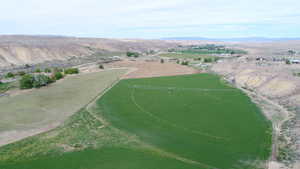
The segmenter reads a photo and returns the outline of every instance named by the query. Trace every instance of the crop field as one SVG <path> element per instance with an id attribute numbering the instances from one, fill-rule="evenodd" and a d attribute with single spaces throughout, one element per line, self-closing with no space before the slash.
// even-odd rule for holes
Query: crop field
<path id="1" fill-rule="evenodd" d="M 167 57 L 181 59 L 187 58 L 192 59 L 207 58 L 214 58 L 214 56 L 206 54 L 190 53 L 184 53 L 178 52 L 174 53 L 175 52 L 171 53 L 164 53 L 159 55 L 162 57 Z"/>
<path id="2" fill-rule="evenodd" d="M 62 169 L 66 168 L 79 169 L 116 169 L 161 169 L 208 169 L 212 168 L 223 169 L 247 169 L 264 168 L 264 165 L 270 154 L 272 133 L 271 125 L 264 117 L 260 111 L 243 92 L 237 89 L 230 87 L 217 76 L 208 74 L 196 74 L 191 75 L 122 80 L 100 98 L 93 102 L 92 106 L 87 106 L 75 114 L 60 127 L 48 132 L 0 148 L 0 169 Z"/>
<path id="3" fill-rule="evenodd" d="M 20 91 L 20 94 L 12 95 L 8 97 L 0 97 L 0 114 L 1 118 L 0 125 L 0 136 L 1 132 L 18 131 L 22 131 L 42 127 L 49 124 L 54 123 L 62 122 L 68 117 L 82 108 L 100 92 L 121 76 L 126 70 L 114 70 L 112 71 L 107 71 L 67 77 L 63 80 L 46 87 L 29 91 Z"/>

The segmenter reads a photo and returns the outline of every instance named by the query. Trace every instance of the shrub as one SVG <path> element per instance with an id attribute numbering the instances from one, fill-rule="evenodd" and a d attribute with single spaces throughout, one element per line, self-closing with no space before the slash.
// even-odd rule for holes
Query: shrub
<path id="1" fill-rule="evenodd" d="M 52 75 L 52 79 L 55 80 L 59 80 L 63 78 L 64 77 L 62 73 L 60 72 L 54 72 Z"/>
<path id="2" fill-rule="evenodd" d="M 46 73 L 51 73 L 51 69 L 49 68 L 47 68 L 43 71 Z"/>
<path id="3" fill-rule="evenodd" d="M 99 69 L 104 69 L 104 67 L 101 63 L 101 65 L 99 65 Z"/>
<path id="4" fill-rule="evenodd" d="M 52 81 L 48 76 L 41 74 L 37 74 L 39 75 L 34 75 L 33 77 L 34 79 L 32 85 L 34 88 L 39 88 L 43 86 L 45 86 L 53 82 Z"/>
<path id="5" fill-rule="evenodd" d="M 64 72 L 66 74 L 78 74 L 79 73 L 79 69 L 77 68 L 68 68 L 70 69 L 65 69 Z"/>
<path id="6" fill-rule="evenodd" d="M 47 86 L 49 84 L 54 82 L 51 78 L 45 75 L 41 74 L 35 75 L 29 74 L 25 74 L 20 80 L 20 89 L 24 89 L 39 88 L 43 86 Z"/>
<path id="7" fill-rule="evenodd" d="M 176 63 L 179 64 L 180 64 L 180 60 L 177 60 Z"/>
<path id="8" fill-rule="evenodd" d="M 27 74 L 23 76 L 20 81 L 20 89 L 29 89 L 33 88 L 33 85 L 34 79 L 33 75 L 29 74 Z"/>
<path id="9" fill-rule="evenodd" d="M 63 72 L 63 69 L 59 68 L 54 68 L 53 72 Z"/>
<path id="10" fill-rule="evenodd" d="M 37 73 L 41 73 L 41 68 L 40 70 L 39 68 L 34 71 Z"/>
<path id="11" fill-rule="evenodd" d="M 160 63 L 164 63 L 164 59 L 162 59 L 161 58 Z"/>
<path id="12" fill-rule="evenodd" d="M 22 76 L 24 76 L 26 73 L 23 71 L 21 71 L 17 73 L 17 75 Z"/>
<path id="13" fill-rule="evenodd" d="M 5 77 L 6 78 L 12 78 L 16 76 L 11 72 L 10 72 L 6 74 Z"/>
<path id="14" fill-rule="evenodd" d="M 190 63 L 187 61 L 182 61 L 181 65 L 188 65 Z"/>
<path id="15" fill-rule="evenodd" d="M 125 54 L 129 57 L 135 57 L 136 58 L 140 56 L 141 55 L 137 52 L 131 52 L 129 51 Z"/>
<path id="16" fill-rule="evenodd" d="M 287 64 L 291 64 L 291 61 L 287 59 L 285 62 Z"/>
<path id="17" fill-rule="evenodd" d="M 204 62 L 206 63 L 210 63 L 213 62 L 213 58 L 204 58 Z"/>

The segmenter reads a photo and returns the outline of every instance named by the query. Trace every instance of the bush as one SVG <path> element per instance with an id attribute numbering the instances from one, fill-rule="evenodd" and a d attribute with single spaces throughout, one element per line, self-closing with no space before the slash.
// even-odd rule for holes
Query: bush
<path id="1" fill-rule="evenodd" d="M 287 59 L 285 62 L 287 64 L 291 64 L 291 61 Z"/>
<path id="2" fill-rule="evenodd" d="M 54 72 L 52 76 L 52 78 L 55 82 L 55 80 L 59 80 L 63 78 L 64 77 L 62 73 L 60 72 Z"/>
<path id="3" fill-rule="evenodd" d="M 33 88 L 33 85 L 34 79 L 33 75 L 29 74 L 27 74 L 23 76 L 20 81 L 20 89 L 29 89 Z"/>
<path id="4" fill-rule="evenodd" d="M 32 86 L 35 88 L 39 88 L 43 86 L 45 86 L 53 82 L 48 76 L 41 74 L 39 74 L 32 77 L 34 78 Z"/>
<path id="5" fill-rule="evenodd" d="M 16 76 L 11 72 L 10 72 L 6 74 L 5 77 L 6 78 L 12 78 Z"/>
<path id="6" fill-rule="evenodd" d="M 99 65 L 99 69 L 104 69 L 104 66 L 103 65 Z"/>
<path id="7" fill-rule="evenodd" d="M 49 68 L 47 68 L 43 71 L 46 73 L 51 73 L 51 69 Z"/>
<path id="8" fill-rule="evenodd" d="M 188 65 L 190 63 L 187 61 L 182 61 L 181 65 Z"/>
<path id="9" fill-rule="evenodd" d="M 54 68 L 53 72 L 63 72 L 63 69 L 59 68 Z"/>
<path id="10" fill-rule="evenodd" d="M 40 70 L 39 68 L 34 71 L 37 73 L 41 73 L 41 68 Z"/>
<path id="11" fill-rule="evenodd" d="M 129 57 L 135 57 L 136 58 L 140 56 L 141 55 L 137 52 L 131 52 L 129 51 L 125 54 Z"/>
<path id="12" fill-rule="evenodd" d="M 210 63 L 213 62 L 213 59 L 211 58 L 204 58 L 204 62 L 206 63 Z"/>
<path id="13" fill-rule="evenodd" d="M 65 69 L 64 72 L 66 74 L 78 74 L 79 73 L 79 69 L 77 68 L 68 68 L 70 69 Z"/>
<path id="14" fill-rule="evenodd" d="M 162 59 L 161 58 L 160 63 L 164 63 L 164 59 Z"/>
<path id="15" fill-rule="evenodd" d="M 180 64 L 180 60 L 177 60 L 176 63 L 179 64 Z"/>
<path id="16" fill-rule="evenodd" d="M 27 74 L 23 76 L 22 77 L 20 81 L 20 89 L 24 89 L 39 88 L 43 86 L 46 86 L 51 83 L 54 82 L 51 78 L 47 76 L 42 74 L 35 75 L 29 74 Z"/>
<path id="17" fill-rule="evenodd" d="M 17 75 L 22 76 L 24 76 L 26 73 L 23 71 L 21 71 L 17 73 Z"/>

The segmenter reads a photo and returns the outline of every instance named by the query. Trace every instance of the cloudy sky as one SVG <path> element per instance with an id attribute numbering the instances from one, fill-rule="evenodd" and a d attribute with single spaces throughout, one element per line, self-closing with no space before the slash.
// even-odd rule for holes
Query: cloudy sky
<path id="1" fill-rule="evenodd" d="M 0 34 L 34 34 L 61 35 L 87 37 L 137 38 L 185 37 L 200 37 L 221 38 L 244 37 L 300 37 L 300 0 L 1 0 L 0 13 Z"/>

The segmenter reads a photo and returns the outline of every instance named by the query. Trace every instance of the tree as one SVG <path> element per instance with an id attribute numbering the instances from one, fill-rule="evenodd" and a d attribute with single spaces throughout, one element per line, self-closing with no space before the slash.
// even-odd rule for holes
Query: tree
<path id="1" fill-rule="evenodd" d="M 20 89 L 29 89 L 33 88 L 33 84 L 34 80 L 33 76 L 31 74 L 27 74 L 23 76 L 20 81 Z"/>
<path id="2" fill-rule="evenodd" d="M 24 76 L 26 73 L 23 71 L 19 71 L 17 74 L 20 76 Z"/>
<path id="3" fill-rule="evenodd" d="M 136 58 L 140 56 L 141 55 L 137 52 L 133 52 L 129 51 L 125 54 L 129 57 L 135 57 Z"/>
<path id="4" fill-rule="evenodd" d="M 204 62 L 206 63 L 210 63 L 213 62 L 213 59 L 211 58 L 204 58 Z"/>
<path id="5" fill-rule="evenodd" d="M 43 86 L 45 86 L 53 82 L 52 81 L 48 76 L 47 76 L 43 74 L 37 74 L 39 75 L 34 75 L 33 77 L 33 81 L 32 86 L 35 88 L 39 88 Z"/>
<path id="6" fill-rule="evenodd" d="M 188 65 L 190 63 L 187 61 L 182 61 L 181 65 Z"/>
<path id="7" fill-rule="evenodd" d="M 292 50 L 288 50 L 288 52 L 291 56 L 292 55 L 296 54 L 296 52 Z"/>
<path id="8" fill-rule="evenodd" d="M 6 74 L 5 77 L 6 78 L 12 78 L 16 76 L 11 72 L 10 72 Z"/>
<path id="9" fill-rule="evenodd" d="M 34 71 L 37 73 L 41 73 L 41 69 L 38 68 Z"/>
<path id="10" fill-rule="evenodd" d="M 291 62 L 288 58 L 285 62 L 287 64 L 291 64 Z"/>
<path id="11" fill-rule="evenodd" d="M 57 80 L 59 80 L 63 78 L 64 77 L 62 73 L 58 71 L 59 72 L 54 72 L 52 75 L 52 79 Z"/>
<path id="12" fill-rule="evenodd" d="M 99 69 L 104 69 L 104 67 L 101 63 L 99 66 Z"/>
<path id="13" fill-rule="evenodd" d="M 63 72 L 63 69 L 59 68 L 55 67 L 57 68 L 54 68 L 53 72 Z"/>
<path id="14" fill-rule="evenodd" d="M 49 84 L 54 82 L 51 78 L 43 74 L 31 75 L 33 74 L 27 74 L 23 76 L 22 77 L 20 80 L 20 89 L 24 89 L 39 88 L 43 86 L 47 86 Z"/>
<path id="15" fill-rule="evenodd" d="M 47 68 L 43 71 L 46 73 L 51 73 L 51 69 L 49 68 Z"/>
<path id="16" fill-rule="evenodd" d="M 162 59 L 161 58 L 160 63 L 164 63 L 164 59 Z"/>

